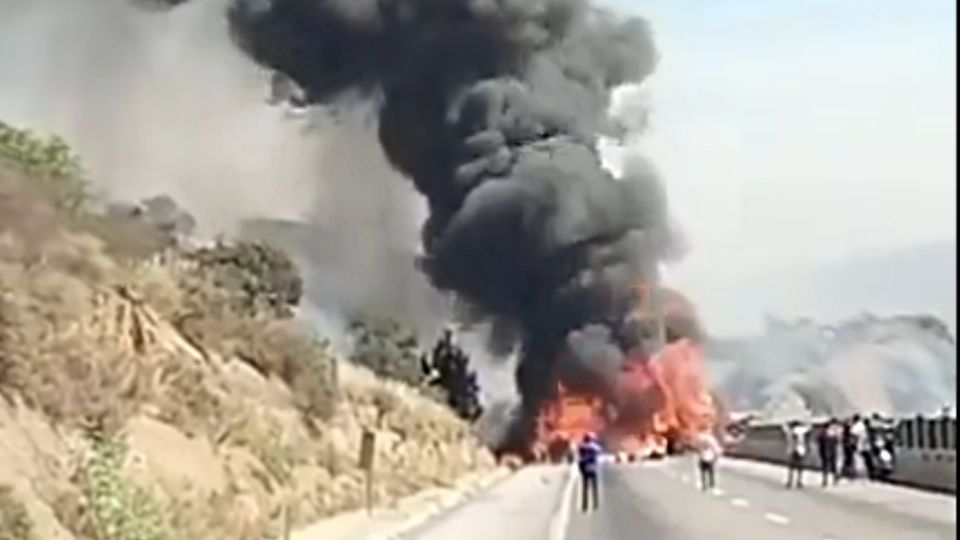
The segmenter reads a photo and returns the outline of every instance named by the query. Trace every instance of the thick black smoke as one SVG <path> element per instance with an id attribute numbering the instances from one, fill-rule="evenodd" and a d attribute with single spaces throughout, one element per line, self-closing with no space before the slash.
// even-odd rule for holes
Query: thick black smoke
<path id="1" fill-rule="evenodd" d="M 621 20 L 580 0 L 253 0 L 237 2 L 229 16 L 239 44 L 257 61 L 287 75 L 304 90 L 307 102 L 334 105 L 344 98 L 366 97 L 379 103 L 379 139 L 390 162 L 412 180 L 429 202 L 430 216 L 423 229 L 423 269 L 437 288 L 455 293 L 505 328 L 518 328 L 524 352 L 517 376 L 524 407 L 510 444 L 522 447 L 531 433 L 531 420 L 555 387 L 555 362 L 571 331 L 600 324 L 616 337 L 631 301 L 630 286 L 641 278 L 654 279 L 651 270 L 667 249 L 666 200 L 654 172 L 644 167 L 616 180 L 602 168 L 595 146 L 597 134 L 609 128 L 606 114 L 610 91 L 620 84 L 643 81 L 654 69 L 656 55 L 647 23 L 638 19 Z"/>

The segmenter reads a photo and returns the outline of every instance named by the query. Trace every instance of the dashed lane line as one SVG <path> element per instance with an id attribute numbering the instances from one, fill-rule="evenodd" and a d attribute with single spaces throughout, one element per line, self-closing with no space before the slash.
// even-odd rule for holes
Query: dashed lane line
<path id="1" fill-rule="evenodd" d="M 570 467 L 567 473 L 566 482 L 562 489 L 561 497 L 557 511 L 551 520 L 549 531 L 549 540 L 564 540 L 566 536 L 570 520 L 570 512 L 572 501 L 573 490 L 577 480 L 574 467 Z"/>
<path id="2" fill-rule="evenodd" d="M 764 514 L 764 519 L 773 523 L 781 525 L 787 525 L 791 522 L 788 517 L 778 514 L 769 512 Z"/>
<path id="3" fill-rule="evenodd" d="M 771 512 L 767 512 L 762 515 L 764 519 L 772 523 L 785 526 L 790 524 L 791 520 L 786 516 Z M 742 508 L 750 508 L 751 504 L 747 499 L 740 497 L 735 497 L 730 500 L 730 504 L 735 507 Z M 722 497 L 725 493 L 722 488 L 715 488 L 710 490 L 710 494 L 717 497 Z M 690 484 L 690 476 L 686 474 L 680 473 L 678 477 L 681 482 L 685 484 Z M 676 477 L 677 473 L 671 469 L 666 469 L 668 475 Z M 835 538 L 829 537 L 825 537 L 820 540 L 836 540 Z"/>
<path id="4" fill-rule="evenodd" d="M 791 520 L 786 516 L 771 512 L 767 512 L 762 515 L 765 520 L 778 525 L 786 526 L 790 524 Z M 690 484 L 690 475 L 679 473 L 671 469 L 667 468 L 665 470 L 669 476 L 677 478 L 684 484 Z M 742 508 L 750 508 L 751 504 L 747 499 L 740 497 L 735 497 L 730 500 L 730 504 L 735 507 Z M 726 493 L 720 488 L 715 488 L 710 490 L 710 494 L 717 497 L 721 497 Z M 838 540 L 832 537 L 825 537 L 820 540 Z"/>

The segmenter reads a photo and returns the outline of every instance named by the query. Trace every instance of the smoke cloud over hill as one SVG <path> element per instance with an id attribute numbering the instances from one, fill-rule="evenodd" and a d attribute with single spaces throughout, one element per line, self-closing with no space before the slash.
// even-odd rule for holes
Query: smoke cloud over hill
<path id="1" fill-rule="evenodd" d="M 112 0 L 79 4 L 66 0 L 0 1 L 0 113 L 7 119 L 62 133 L 85 156 L 97 188 L 112 198 L 134 200 L 167 194 L 195 215 L 201 233 L 241 232 L 263 236 L 282 229 L 309 267 L 308 296 L 321 303 L 332 296 L 317 291 L 343 289 L 325 310 L 377 309 L 387 305 L 430 317 L 453 307 L 449 302 L 411 302 L 396 293 L 423 287 L 420 275 L 390 270 L 399 260 L 412 261 L 421 219 L 419 268 L 432 287 L 455 296 L 459 318 L 489 326 L 491 350 L 501 354 L 521 349 L 517 380 L 524 402 L 523 417 L 529 421 L 553 390 L 558 375 L 577 373 L 577 366 L 556 366 L 560 350 L 570 347 L 591 350 L 598 335 L 613 361 L 638 344 L 628 321 L 637 283 L 657 281 L 657 265 L 676 248 L 664 191 L 652 165 L 637 159 L 613 176 L 602 165 L 597 138 L 622 130 L 607 115 L 612 90 L 626 83 L 643 83 L 658 61 L 650 30 L 644 20 L 619 18 L 580 0 L 439 1 L 435 0 L 295 0 L 159 2 Z M 283 74 L 311 108 L 298 113 L 304 122 L 289 122 L 282 108 L 266 106 L 271 75 L 261 67 Z M 424 204 L 398 176 L 409 178 Z M 275 78 L 273 88 L 290 89 L 284 80 Z M 352 280 L 370 287 L 338 287 Z"/>
<path id="2" fill-rule="evenodd" d="M 577 0 L 444 1 L 424 0 L 358 1 L 238 1 L 230 15 L 237 41 L 256 61 L 283 72 L 304 89 L 307 102 L 335 105 L 346 97 L 366 99 L 378 105 L 379 141 L 390 163 L 410 179 L 429 202 L 429 216 L 423 230 L 423 269 L 435 286 L 467 300 L 485 317 L 519 327 L 524 351 L 517 377 L 527 419 L 533 418 L 555 383 L 553 364 L 569 333 L 591 323 L 605 325 L 619 339 L 637 281 L 654 281 L 657 262 L 667 255 L 670 245 L 665 195 L 653 168 L 638 162 L 616 180 L 602 166 L 596 147 L 597 135 L 612 128 L 606 114 L 612 89 L 624 83 L 642 81 L 652 72 L 657 58 L 647 24 L 639 19 L 620 19 Z"/>
<path id="3" fill-rule="evenodd" d="M 369 112 L 361 105 L 335 117 L 322 109 L 298 114 L 268 105 L 270 74 L 249 60 L 231 39 L 226 14 L 230 1 L 100 0 L 85 3 L 68 0 L 0 0 L 0 118 L 14 124 L 63 135 L 82 156 L 95 190 L 110 200 L 133 202 L 164 194 L 194 216 L 201 236 L 249 232 L 251 220 L 278 220 L 321 233 L 331 241 L 292 246 L 313 253 L 327 246 L 321 267 L 307 266 L 310 310 L 333 320 L 354 309 L 382 310 L 401 317 L 438 317 L 435 312 L 379 292 L 428 289 L 425 278 L 414 272 L 384 271 L 415 258 L 422 207 L 419 196 L 391 169 L 378 145 Z M 322 295 L 338 283 L 349 282 L 369 284 L 354 297 Z M 331 240 L 349 229 L 351 245 Z M 317 262 L 300 256 L 306 266 Z"/>

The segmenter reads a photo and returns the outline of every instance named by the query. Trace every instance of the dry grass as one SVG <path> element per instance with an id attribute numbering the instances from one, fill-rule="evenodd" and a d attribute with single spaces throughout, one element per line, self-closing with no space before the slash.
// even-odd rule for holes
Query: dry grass
<path id="1" fill-rule="evenodd" d="M 179 270 L 179 296 L 176 306 L 168 300 L 166 308 L 179 329 L 193 342 L 218 351 L 226 358 L 238 358 L 249 364 L 265 376 L 275 376 L 287 383 L 294 393 L 298 407 L 310 418 L 322 420 L 333 414 L 337 398 L 337 375 L 335 359 L 326 344 L 315 339 L 293 320 L 279 319 L 269 311 L 250 312 L 237 310 L 231 294 L 220 287 L 208 275 L 201 273 L 194 267 L 186 266 L 187 271 Z M 171 287 L 165 285 L 156 288 L 167 298 L 178 298 L 175 294 L 163 293 Z"/>
<path id="2" fill-rule="evenodd" d="M 363 505 L 363 483 L 356 459 L 362 430 L 373 429 L 378 433 L 378 497 L 382 500 L 407 495 L 425 487 L 448 484 L 461 475 L 493 462 L 475 459 L 476 442 L 451 412 L 398 383 L 385 383 L 362 369 L 340 366 L 328 348 L 290 320 L 276 318 L 274 313 L 237 311 L 234 295 L 192 264 L 175 258 L 142 258 L 151 252 L 103 235 L 80 216 L 60 216 L 39 191 L 16 189 L 17 178 L 0 172 L 0 392 L 44 413 L 50 421 L 69 430 L 92 430 L 120 440 L 130 419 L 145 414 L 186 435 L 209 440 L 227 472 L 228 484 L 213 492 L 199 494 L 177 489 L 160 497 L 173 506 L 172 520 L 193 539 L 258 540 L 278 528 L 284 505 L 294 500 L 294 518 L 298 524 Z M 76 532 L 89 526 L 89 503 L 79 489 L 47 501 L 63 525 Z M 231 367 L 248 365 L 240 380 L 230 373 Z M 114 227 L 103 220 L 97 226 Z"/>
<path id="3" fill-rule="evenodd" d="M 95 313 L 96 284 L 101 283 L 113 269 L 109 263 L 97 257 L 95 241 L 87 238 L 61 235 L 50 239 L 28 259 L 15 260 L 14 255 L 26 253 L 15 248 L 6 251 L 6 260 L 0 262 L 0 317 L 5 321 L 0 331 L 0 355 L 5 375 L 1 383 L 8 389 L 16 391 L 32 405 L 42 409 L 55 420 L 84 425 L 118 426 L 131 404 L 142 398 L 140 380 L 144 373 L 136 368 L 124 351 L 89 334 L 85 326 L 91 313 Z"/>
<path id="4" fill-rule="evenodd" d="M 57 209 L 52 203 L 42 187 L 26 182 L 23 176 L 6 169 L 0 163 L 0 235 L 11 234 L 22 240 L 25 246 L 39 246 L 60 230 L 63 219 Z"/>
<path id="5" fill-rule="evenodd" d="M 277 375 L 290 386 L 299 408 L 310 417 L 318 419 L 327 419 L 334 413 L 337 399 L 337 376 L 335 359 L 325 345 L 312 339 L 291 321 L 281 320 L 254 320 L 243 335 L 234 337 L 241 341 L 237 350 L 237 356 L 246 360 L 264 373 Z"/>

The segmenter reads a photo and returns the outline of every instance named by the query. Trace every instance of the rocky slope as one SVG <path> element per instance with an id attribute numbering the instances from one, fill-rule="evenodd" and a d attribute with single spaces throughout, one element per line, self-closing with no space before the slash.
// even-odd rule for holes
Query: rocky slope
<path id="1" fill-rule="evenodd" d="M 356 462 L 363 430 L 376 432 L 377 500 L 385 502 L 492 467 L 492 459 L 477 442 L 470 429 L 445 408 L 400 385 L 385 382 L 338 359 L 325 344 L 292 319 L 259 309 L 240 311 L 225 284 L 158 238 L 138 235 L 143 224 L 127 217 L 94 215 L 63 202 L 61 186 L 72 176 L 49 175 L 44 166 L 44 144 L 22 147 L 22 141 L 0 153 L 0 496 L 0 526 L 3 540 L 87 539 L 98 540 L 224 539 L 237 540 L 277 537 L 289 522 L 293 527 L 363 505 L 363 473 Z M 38 154 L 41 167 L 23 167 L 23 154 Z"/>

